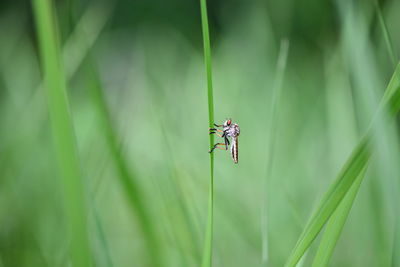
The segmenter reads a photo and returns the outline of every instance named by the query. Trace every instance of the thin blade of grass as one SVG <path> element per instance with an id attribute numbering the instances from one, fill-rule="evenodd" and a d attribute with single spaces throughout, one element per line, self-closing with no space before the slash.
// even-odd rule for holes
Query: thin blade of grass
<path id="1" fill-rule="evenodd" d="M 304 253 L 311 244 L 329 218 L 343 199 L 356 179 L 360 174 L 362 170 L 366 167 L 371 155 L 370 146 L 372 131 L 371 126 L 346 162 L 338 176 L 325 194 L 318 207 L 314 212 L 298 240 L 296 245 L 288 259 L 285 266 L 295 266 Z M 400 64 L 398 64 L 384 95 L 379 109 L 372 124 L 373 126 L 376 119 L 382 118 L 379 116 L 382 111 L 387 111 L 392 118 L 399 111 L 400 105 Z"/>
<path id="2" fill-rule="evenodd" d="M 397 61 L 397 57 L 393 48 L 392 41 L 390 37 L 385 21 L 382 15 L 381 9 L 377 0 L 374 1 L 378 18 L 379 22 L 384 38 L 388 53 L 393 66 L 395 66 Z"/>
<path id="3" fill-rule="evenodd" d="M 92 208 L 95 226 L 96 226 L 97 234 L 101 248 L 101 258 L 103 259 L 103 263 L 101 264 L 96 263 L 101 266 L 113 267 L 112 259 L 111 258 L 109 246 L 107 241 L 101 221 L 99 217 L 99 215 L 94 203 L 92 203 Z M 93 194 L 92 197 L 92 202 L 94 202 L 93 199 Z"/>
<path id="4" fill-rule="evenodd" d="M 103 4 L 96 3 L 89 7 L 87 9 L 71 34 L 67 39 L 61 50 L 63 61 L 65 66 L 64 71 L 67 81 L 68 82 L 76 73 L 79 67 L 82 63 L 88 52 L 96 42 L 110 17 L 110 12 L 111 8 L 106 9 Z M 41 92 L 44 87 L 44 80 L 35 88 L 35 92 L 27 104 L 25 109 L 21 109 L 18 114 L 15 115 L 16 120 L 20 122 L 15 124 L 15 129 L 11 129 L 11 131 L 18 131 L 18 125 L 24 124 L 28 121 L 32 121 L 32 115 L 38 116 L 34 119 L 38 125 L 37 130 L 42 129 L 41 125 L 44 125 L 46 119 L 43 108 L 44 102 Z M 8 141 L 9 146 L 13 146 L 18 141 L 12 140 Z M 32 114 L 32 110 L 38 110 L 36 114 Z M 32 132 L 31 135 L 38 135 L 38 132 Z"/>
<path id="5" fill-rule="evenodd" d="M 333 253 L 334 249 L 339 238 L 350 211 L 360 187 L 362 180 L 365 175 L 366 169 L 364 169 L 354 183 L 345 197 L 336 210 L 332 215 L 329 220 L 327 224 L 317 252 L 313 262 L 313 266 L 327 266 Z M 384 20 L 382 14 L 378 1 L 374 1 L 377 14 L 380 26 L 382 31 L 389 56 L 389 57 L 395 67 L 397 60 L 393 48 L 390 36 Z"/>
<path id="6" fill-rule="evenodd" d="M 206 0 L 200 0 L 201 13 L 201 17 L 203 37 L 204 58 L 206 71 L 207 80 L 208 108 L 209 122 L 209 126 L 211 129 L 214 125 L 214 114 L 213 95 L 212 74 L 211 53 L 209 31 L 208 21 Z M 208 211 L 208 217 L 205 236 L 202 264 L 203 267 L 210 266 L 212 265 L 212 256 L 213 224 L 213 201 L 214 173 L 214 154 L 210 152 L 210 186 L 209 190 Z M 210 150 L 212 149 L 214 141 L 214 137 L 211 133 L 209 136 Z"/>
<path id="7" fill-rule="evenodd" d="M 145 198 L 142 189 L 137 185 L 135 172 L 129 165 L 125 157 L 121 151 L 118 138 L 113 128 L 111 121 L 110 116 L 103 94 L 99 77 L 94 66 L 90 66 L 88 71 L 91 77 L 91 83 L 89 87 L 91 91 L 91 95 L 100 121 L 100 125 L 103 131 L 110 154 L 118 174 L 118 179 L 125 194 L 128 200 L 130 207 L 137 217 L 139 225 L 145 236 L 145 243 L 149 257 L 148 258 L 151 265 L 157 267 L 162 266 L 161 253 L 154 225 L 151 220 L 149 212 L 146 208 Z"/>
<path id="8" fill-rule="evenodd" d="M 386 45 L 387 51 L 391 60 L 394 65 L 397 60 L 397 55 L 393 47 L 393 43 L 384 19 L 382 13 L 381 9 L 377 0 L 374 1 L 376 9 L 376 10 L 380 25 L 384 38 Z M 392 253 L 391 266 L 400 266 L 400 255 L 399 250 L 400 244 L 399 246 L 400 240 L 400 221 L 397 216 L 395 221 L 394 232 L 393 246 Z M 396 209 L 397 215 L 398 213 L 398 209 Z"/>
<path id="9" fill-rule="evenodd" d="M 395 220 L 394 230 L 393 237 L 394 235 L 393 241 L 392 256 L 391 261 L 391 265 L 392 267 L 396 267 L 400 266 L 400 222 L 400 218 L 397 216 Z M 397 213 L 395 214 L 400 214 L 400 210 L 398 206 L 395 211 Z"/>
<path id="10" fill-rule="evenodd" d="M 54 15 L 55 15 L 51 0 L 32 0 L 33 5 L 40 51 L 45 80 L 49 111 L 60 173 L 66 211 L 66 217 L 68 230 L 71 240 L 69 249 L 73 266 L 91 266 L 91 256 L 90 252 L 87 228 L 86 207 L 85 208 L 83 178 L 80 167 L 75 138 L 66 90 L 66 80 L 62 65 L 59 45 L 57 37 L 58 33 L 57 25 Z"/>
<path id="11" fill-rule="evenodd" d="M 114 8 L 113 4 L 105 1 L 99 1 L 94 4 L 90 5 L 82 16 L 77 22 L 72 33 L 68 37 L 63 47 L 62 52 L 63 59 L 67 80 L 70 80 L 74 75 L 83 61 L 90 53 L 92 49 L 108 22 Z"/>
<path id="12" fill-rule="evenodd" d="M 273 166 L 274 153 L 275 147 L 276 132 L 278 119 L 278 106 L 282 89 L 283 80 L 286 67 L 287 60 L 289 48 L 289 41 L 285 39 L 281 41 L 280 49 L 278 57 L 276 77 L 273 89 L 273 93 L 270 114 L 270 118 L 268 127 L 269 133 L 267 143 L 268 159 L 267 157 L 266 174 L 264 188 L 264 193 L 262 221 L 262 261 L 267 263 L 268 259 L 268 233 L 269 235 L 268 226 L 268 210 L 270 191 L 270 183 Z"/>
<path id="13" fill-rule="evenodd" d="M 179 250 L 180 255 L 184 255 L 180 259 L 182 266 L 190 266 L 189 262 L 193 261 L 198 265 L 201 260 L 202 254 L 202 249 L 198 241 L 199 237 L 194 223 L 199 221 L 191 212 L 194 203 L 192 199 L 188 198 L 187 186 L 183 181 L 187 179 L 182 176 L 176 155 L 170 152 L 175 149 L 171 142 L 171 134 L 168 123 L 165 123 L 169 120 L 165 118 L 166 114 L 164 110 L 165 100 L 164 95 L 159 93 L 165 90 L 165 84 L 160 80 L 161 78 L 154 70 L 154 66 L 149 64 L 153 56 L 157 57 L 160 55 L 150 54 L 146 54 L 147 49 L 144 53 L 146 58 L 143 62 L 143 68 L 149 81 L 149 85 L 152 89 L 149 92 L 153 101 L 151 106 L 155 122 L 154 125 L 157 125 L 156 131 L 160 133 L 160 137 L 163 143 L 160 147 L 160 153 L 166 156 L 164 160 L 168 175 L 164 181 L 157 179 L 157 185 L 160 190 L 159 195 L 166 214 L 165 228 L 171 232 L 171 237 Z M 150 45 L 146 42 L 145 47 L 151 49 Z"/>
<path id="14" fill-rule="evenodd" d="M 349 213 L 359 190 L 361 183 L 365 175 L 366 167 L 365 167 L 357 178 L 344 198 L 330 218 L 326 225 L 326 227 L 315 257 L 312 266 L 316 267 L 321 266 L 327 266 L 334 250 L 336 244 L 341 234 L 344 225 L 347 219 Z"/>

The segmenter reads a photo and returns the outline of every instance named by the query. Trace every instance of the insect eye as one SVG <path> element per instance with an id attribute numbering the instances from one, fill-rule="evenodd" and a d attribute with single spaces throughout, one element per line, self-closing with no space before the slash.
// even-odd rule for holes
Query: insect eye
<path id="1" fill-rule="evenodd" d="M 227 122 L 228 127 L 231 123 L 231 120 L 229 119 Z"/>

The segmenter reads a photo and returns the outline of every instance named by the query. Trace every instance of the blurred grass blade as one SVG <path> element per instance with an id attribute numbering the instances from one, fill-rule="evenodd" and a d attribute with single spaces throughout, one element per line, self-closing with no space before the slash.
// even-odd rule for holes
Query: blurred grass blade
<path id="1" fill-rule="evenodd" d="M 35 17 L 41 57 L 47 92 L 49 110 L 58 163 L 62 182 L 62 186 L 66 209 L 67 217 L 67 224 L 71 240 L 70 247 L 70 252 L 73 266 L 80 266 L 84 267 L 91 266 L 91 260 L 87 228 L 83 181 L 78 156 L 75 139 L 66 91 L 66 82 L 61 60 L 59 45 L 57 37 L 58 36 L 52 3 L 50 0 L 33 0 L 32 2 Z"/>
<path id="2" fill-rule="evenodd" d="M 394 67 L 396 65 L 397 59 L 395 52 L 393 48 L 392 42 L 386 24 L 382 15 L 381 9 L 377 0 L 374 1 L 376 9 L 379 22 L 384 38 L 389 56 L 391 61 Z"/>
<path id="3" fill-rule="evenodd" d="M 269 132 L 267 143 L 267 149 L 268 153 L 267 158 L 266 172 L 265 183 L 263 188 L 264 192 L 263 194 L 264 198 L 263 203 L 262 226 L 262 261 L 267 263 L 268 259 L 268 217 L 269 219 L 268 213 L 269 209 L 268 206 L 270 202 L 269 200 L 270 192 L 270 183 L 273 165 L 277 124 L 278 120 L 278 106 L 282 89 L 283 80 L 286 67 L 287 60 L 289 48 L 289 41 L 285 39 L 281 41 L 281 43 L 278 58 L 276 76 L 273 89 L 272 103 L 271 106 L 269 124 L 267 128 Z"/>
<path id="4" fill-rule="evenodd" d="M 392 252 L 391 265 L 392 267 L 396 267 L 400 266 L 400 217 L 398 216 L 396 216 L 395 221 L 393 237 L 393 245 Z M 398 206 L 397 205 L 395 212 L 397 213 L 395 214 L 400 214 L 400 210 Z"/>
<path id="5" fill-rule="evenodd" d="M 367 163 L 371 155 L 370 146 L 371 138 L 373 133 L 370 128 L 354 150 L 350 157 L 333 183 L 325 194 L 318 207 L 314 212 L 298 240 L 296 245 L 288 259 L 285 266 L 295 266 L 312 242 L 316 237 L 326 222 L 335 210 L 345 196 L 356 179 L 367 165 Z M 381 118 L 381 112 L 388 111 L 391 116 L 393 116 L 399 111 L 400 105 L 400 64 L 398 64 L 395 71 L 382 99 L 380 107 L 374 119 L 373 124 Z"/>
<path id="6" fill-rule="evenodd" d="M 332 185 L 325 194 L 324 198 L 320 202 L 319 206 L 312 216 L 305 228 L 285 266 L 295 266 L 317 235 L 344 196 L 354 180 L 359 174 L 366 164 L 370 157 L 370 153 L 367 142 L 369 138 L 364 137 L 353 153 L 340 174 Z"/>
<path id="7" fill-rule="evenodd" d="M 341 234 L 342 230 L 360 187 L 362 181 L 365 175 L 367 167 L 365 167 L 357 178 L 344 198 L 330 218 L 326 225 L 326 227 L 317 252 L 312 266 L 316 267 L 321 266 L 327 266 L 334 250 L 336 244 Z"/>
<path id="8" fill-rule="evenodd" d="M 365 168 L 356 180 L 343 200 L 339 205 L 336 210 L 332 215 L 328 222 L 317 251 L 316 255 L 314 259 L 313 266 L 327 266 L 333 253 L 334 249 L 339 238 L 357 194 L 366 171 Z M 374 0 L 377 14 L 379 21 L 380 26 L 383 34 L 389 56 L 394 66 L 395 66 L 397 60 L 394 52 L 390 36 L 384 20 L 379 6 L 378 1 Z"/>
<path id="9" fill-rule="evenodd" d="M 71 34 L 67 39 L 61 50 L 62 57 L 64 65 L 64 71 L 67 82 L 73 77 L 91 49 L 98 39 L 106 24 L 109 19 L 112 8 L 108 5 L 96 3 L 91 5 L 84 13 Z M 34 95 L 32 96 L 27 104 L 25 109 L 20 110 L 18 114 L 15 116 L 19 123 L 15 124 L 16 132 L 18 129 L 17 125 L 25 123 L 32 120 L 32 115 L 31 111 L 39 109 L 38 116 L 35 120 L 38 125 L 37 130 L 38 131 L 43 127 L 41 127 L 45 122 L 46 116 L 44 116 L 44 111 L 41 110 L 44 104 L 41 93 L 44 81 L 36 87 Z M 38 132 L 32 132 L 32 135 L 38 135 Z M 12 141 L 8 143 L 12 146 Z"/>
<path id="10" fill-rule="evenodd" d="M 114 7 L 111 3 L 105 3 L 105 1 L 99 1 L 94 4 L 90 5 L 75 26 L 73 31 L 66 41 L 63 47 L 62 52 L 63 61 L 65 65 L 65 70 L 67 81 L 71 79 L 98 39 L 101 33 L 109 20 Z"/>
<path id="11" fill-rule="evenodd" d="M 98 113 L 102 130 L 105 136 L 108 148 L 111 154 L 111 157 L 118 173 L 118 177 L 122 187 L 128 200 L 129 205 L 134 213 L 145 236 L 148 258 L 151 263 L 151 266 L 162 266 L 161 255 L 154 225 L 150 217 L 149 211 L 146 208 L 144 194 L 141 189 L 137 184 L 135 178 L 135 173 L 129 165 L 121 151 L 117 135 L 113 129 L 110 117 L 102 91 L 100 79 L 94 66 L 89 66 L 89 71 L 91 83 L 89 87 L 91 91 L 91 96 Z"/>
<path id="12" fill-rule="evenodd" d="M 102 264 L 98 264 L 98 262 L 96 264 L 98 266 L 102 266 L 113 267 L 112 259 L 111 258 L 109 246 L 107 242 L 106 238 L 101 221 L 99 217 L 99 215 L 93 199 L 93 195 L 90 197 L 92 198 L 92 202 L 91 204 L 93 213 L 94 221 L 96 227 L 98 239 L 101 246 L 101 255 L 99 255 L 103 262 Z M 96 258 L 97 260 L 98 261 L 100 260 Z"/>
<path id="13" fill-rule="evenodd" d="M 214 127 L 214 118 L 213 95 L 212 76 L 211 53 L 209 31 L 207 12 L 206 0 L 200 0 L 201 12 L 201 16 L 203 37 L 204 57 L 205 64 L 206 70 L 208 94 L 208 103 L 209 125 L 210 128 Z M 210 152 L 210 181 L 208 209 L 208 217 L 205 236 L 202 264 L 203 267 L 210 266 L 212 265 L 212 256 L 213 224 L 213 200 L 214 166 L 214 154 Z M 210 148 L 211 151 L 214 141 L 214 137 L 211 133 L 209 136 Z"/>

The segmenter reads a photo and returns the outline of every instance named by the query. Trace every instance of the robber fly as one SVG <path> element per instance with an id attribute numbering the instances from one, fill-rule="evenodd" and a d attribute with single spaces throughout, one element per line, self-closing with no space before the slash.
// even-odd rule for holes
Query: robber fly
<path id="1" fill-rule="evenodd" d="M 231 138 L 232 143 L 230 147 L 231 155 L 233 159 L 234 163 L 238 163 L 238 137 L 240 133 L 240 129 L 238 125 L 236 123 L 232 123 L 232 119 L 228 119 L 221 125 L 214 124 L 214 126 L 218 127 L 222 127 L 222 130 L 215 128 L 210 128 L 210 134 L 215 134 L 222 138 L 224 138 L 224 143 L 216 143 L 213 148 L 208 153 L 212 153 L 216 148 L 224 150 L 228 150 L 228 147 L 230 144 L 229 138 Z M 221 146 L 225 146 L 226 147 L 221 147 Z M 218 134 L 221 133 L 223 134 Z"/>

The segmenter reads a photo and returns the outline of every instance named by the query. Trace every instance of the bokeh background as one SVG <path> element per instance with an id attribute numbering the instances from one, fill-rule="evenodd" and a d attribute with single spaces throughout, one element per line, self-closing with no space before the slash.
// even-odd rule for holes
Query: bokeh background
<path id="1" fill-rule="evenodd" d="M 312 211 L 367 128 L 397 62 L 400 49 L 400 2 L 393 0 L 378 1 L 314 0 L 299 1 L 220 0 L 208 2 L 213 66 L 215 119 L 218 123 L 230 117 L 241 126 L 239 164 L 234 165 L 228 151 L 215 151 L 214 266 L 283 266 Z M 153 257 L 158 257 L 163 266 L 200 266 L 206 225 L 209 178 L 207 87 L 203 57 L 199 0 L 150 0 L 89 1 L 61 0 L 55 2 L 70 105 L 84 180 L 84 192 L 90 244 L 94 266 L 153 266 Z M 1 0 L 0 8 L 0 266 L 71 266 L 68 250 L 70 237 L 66 230 L 64 201 L 53 143 L 31 3 L 26 1 Z M 389 124 L 382 130 L 381 141 L 374 148 L 376 152 L 331 260 L 331 266 L 394 266 L 397 246 L 396 230 L 399 213 L 399 152 L 397 126 Z M 287 40 L 289 47 L 279 100 L 273 105 L 273 91 L 277 83 L 277 62 L 282 40 Z M 123 179 L 131 181 L 139 194 L 141 214 L 133 204 Z M 153 242 L 159 253 L 148 248 L 146 231 L 149 227 L 156 233 Z M 318 238 L 302 262 L 302 266 L 310 266 L 318 243 Z M 381 10 L 391 46 L 385 40 L 385 32 L 377 15 Z M 273 133 L 273 150 L 267 143 Z"/>

